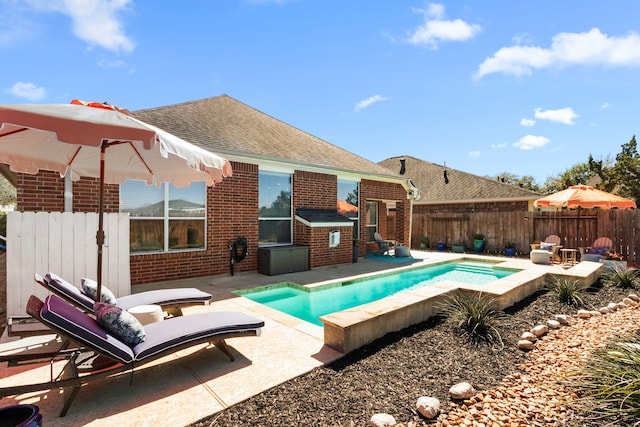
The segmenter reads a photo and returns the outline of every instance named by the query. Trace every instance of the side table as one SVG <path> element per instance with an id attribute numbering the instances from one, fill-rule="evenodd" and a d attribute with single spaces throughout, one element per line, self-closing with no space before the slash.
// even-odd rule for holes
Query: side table
<path id="1" fill-rule="evenodd" d="M 139 320 L 142 325 L 158 322 L 163 320 L 163 311 L 161 306 L 153 304 L 147 305 L 141 305 L 133 307 L 127 310 L 131 314 L 137 319 Z"/>

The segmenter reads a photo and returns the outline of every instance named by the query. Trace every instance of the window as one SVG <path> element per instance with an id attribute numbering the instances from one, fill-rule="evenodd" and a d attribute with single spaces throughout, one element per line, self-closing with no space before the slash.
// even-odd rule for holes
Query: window
<path id="1" fill-rule="evenodd" d="M 286 173 L 268 172 L 259 172 L 259 245 L 282 244 L 291 244 L 292 226 L 291 187 L 291 174 Z"/>
<path id="2" fill-rule="evenodd" d="M 338 212 L 348 217 L 354 222 L 353 233 L 353 238 L 358 240 L 359 234 L 359 214 L 358 216 L 359 208 L 358 182 L 341 180 L 339 178 L 337 188 L 338 192 L 337 197 L 337 208 Z"/>
<path id="3" fill-rule="evenodd" d="M 144 181 L 128 181 L 120 186 L 120 211 L 130 213 L 130 253 L 153 252 L 170 252 L 205 248 L 206 212 L 206 187 L 204 182 L 193 183 L 188 187 L 176 187 L 171 184 L 164 184 L 159 187 L 147 185 Z"/>
<path id="4" fill-rule="evenodd" d="M 376 240 L 374 234 L 378 229 L 378 202 L 366 202 L 365 222 L 366 232 L 366 237 L 368 242 L 372 242 Z"/>

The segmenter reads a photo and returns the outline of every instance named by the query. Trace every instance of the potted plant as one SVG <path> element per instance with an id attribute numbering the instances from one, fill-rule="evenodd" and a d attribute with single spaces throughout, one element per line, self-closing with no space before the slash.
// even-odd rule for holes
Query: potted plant
<path id="1" fill-rule="evenodd" d="M 451 247 L 452 252 L 457 253 L 464 253 L 465 251 L 465 243 L 461 241 L 459 241 L 454 243 L 453 243 Z"/>
<path id="2" fill-rule="evenodd" d="M 620 253 L 616 251 L 607 251 L 602 259 L 600 259 L 600 263 L 604 264 L 608 267 L 626 269 L 627 267 L 627 262 L 625 257 Z"/>
<path id="3" fill-rule="evenodd" d="M 446 242 L 442 241 L 438 241 L 436 245 L 436 249 L 439 251 L 444 251 L 446 248 Z"/>
<path id="4" fill-rule="evenodd" d="M 474 250 L 477 254 L 478 253 L 484 252 L 485 248 L 485 243 L 486 243 L 484 234 L 480 233 L 477 233 L 473 235 L 473 240 Z"/>
<path id="5" fill-rule="evenodd" d="M 420 244 L 420 249 L 424 250 L 429 248 L 429 240 L 428 236 L 424 235 L 425 236 L 422 236 Z"/>
<path id="6" fill-rule="evenodd" d="M 515 256 L 516 252 L 516 250 L 515 243 L 511 241 L 507 240 L 505 243 L 504 250 L 505 255 L 508 256 Z"/>

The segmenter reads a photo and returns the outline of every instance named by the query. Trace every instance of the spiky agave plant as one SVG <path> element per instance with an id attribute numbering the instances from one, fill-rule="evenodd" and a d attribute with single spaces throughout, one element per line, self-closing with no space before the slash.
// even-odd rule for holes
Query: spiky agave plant
<path id="1" fill-rule="evenodd" d="M 568 305 L 572 305 L 577 307 L 584 306 L 584 303 L 580 295 L 585 291 L 580 286 L 580 282 L 576 280 L 571 280 L 564 278 L 553 277 L 555 278 L 545 286 L 548 291 L 557 298 L 559 302 Z"/>
<path id="2" fill-rule="evenodd" d="M 577 404 L 594 418 L 614 422 L 608 425 L 640 425 L 640 334 L 636 333 L 629 336 L 610 342 L 607 346 L 592 353 L 577 373 L 569 379 L 568 385 L 578 391 L 580 397 Z"/>
<path id="3" fill-rule="evenodd" d="M 636 290 L 640 289 L 640 280 L 635 270 L 631 270 L 624 267 L 616 265 L 611 267 L 606 268 L 602 276 L 602 283 L 606 286 L 619 287 L 623 288 L 636 289 Z"/>
<path id="4" fill-rule="evenodd" d="M 456 292 L 447 296 L 439 306 L 441 312 L 451 324 L 458 328 L 472 340 L 477 343 L 481 342 L 485 342 L 493 347 L 498 347 L 502 349 L 504 345 L 500 331 L 500 319 L 506 317 L 505 313 L 496 309 L 496 301 L 492 298 L 481 293 L 470 293 Z"/>

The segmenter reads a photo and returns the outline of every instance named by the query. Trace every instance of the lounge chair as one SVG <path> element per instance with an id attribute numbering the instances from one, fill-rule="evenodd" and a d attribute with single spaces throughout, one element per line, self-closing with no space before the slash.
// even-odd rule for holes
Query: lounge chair
<path id="1" fill-rule="evenodd" d="M 110 302 L 123 310 L 129 310 L 133 307 L 152 304 L 161 306 L 168 316 L 179 316 L 183 315 L 181 307 L 188 305 L 201 304 L 208 304 L 213 295 L 194 288 L 177 288 L 148 291 L 115 298 L 107 288 L 102 286 L 103 294 L 110 294 Z M 93 313 L 94 297 L 89 296 L 78 288 L 55 274 L 50 272 L 43 277 L 38 274 L 34 274 L 34 280 L 51 292 L 87 312 Z M 29 336 L 51 334 L 51 330 L 45 327 L 42 322 L 38 322 L 31 316 L 13 316 L 8 320 L 7 331 L 8 336 L 15 336 L 24 337 Z M 63 340 L 59 350 L 72 351 L 76 348 L 68 349 L 71 343 L 67 340 Z M 83 288 L 95 288 L 95 282 L 83 278 Z M 0 362 L 7 361 L 5 357 L 0 356 Z"/>
<path id="2" fill-rule="evenodd" d="M 555 262 L 561 262 L 559 252 L 562 247 L 560 237 L 556 235 L 550 235 L 544 240 L 546 241 L 540 243 L 540 248 L 532 250 L 530 253 L 530 259 L 533 263 L 540 264 L 551 264 Z"/>
<path id="3" fill-rule="evenodd" d="M 79 343 L 82 348 L 88 348 L 114 362 L 110 367 L 83 375 L 78 370 L 80 350 L 69 351 L 64 355 L 67 360 L 58 377 L 47 382 L 0 388 L 0 397 L 53 389 L 72 389 L 66 396 L 60 416 L 65 416 L 73 400 L 83 385 L 94 379 L 107 377 L 116 373 L 131 370 L 138 366 L 185 348 L 207 342 L 213 344 L 222 351 L 233 361 L 234 357 L 225 343 L 225 339 L 236 337 L 259 336 L 264 325 L 264 321 L 240 312 L 210 312 L 170 318 L 166 320 L 144 326 L 133 326 L 141 330 L 145 337 L 143 341 L 136 344 L 126 344 L 123 340 L 126 334 L 110 332 L 95 319 L 56 295 L 49 295 L 43 302 L 33 295 L 28 299 L 27 312 L 34 317 L 65 338 Z M 118 324 L 118 330 L 122 332 L 122 325 Z"/>
<path id="4" fill-rule="evenodd" d="M 586 248 L 584 253 L 581 257 L 581 261 L 587 261 L 598 262 L 604 258 L 605 254 L 613 248 L 613 243 L 611 239 L 607 237 L 600 237 L 595 240 L 591 246 Z"/>
<path id="5" fill-rule="evenodd" d="M 383 255 L 386 253 L 388 256 L 391 249 L 395 249 L 396 245 L 396 241 L 394 240 L 383 239 L 379 232 L 375 232 L 374 235 L 375 242 L 377 243 L 379 248 L 378 253 L 379 255 Z"/>
<path id="6" fill-rule="evenodd" d="M 180 306 L 194 304 L 208 304 L 213 295 L 194 288 L 173 288 L 171 289 L 162 289 L 142 292 L 116 298 L 112 296 L 115 305 L 124 310 L 128 310 L 136 306 L 153 304 L 162 306 L 167 308 L 174 316 L 182 314 Z M 77 287 L 63 279 L 54 273 L 49 272 L 43 277 L 37 274 L 33 277 L 35 281 L 62 298 L 88 312 L 92 312 L 95 299 L 82 291 Z M 83 287 L 87 287 L 88 279 L 83 279 Z M 108 289 L 102 286 L 103 296 L 105 292 L 111 293 Z"/>

